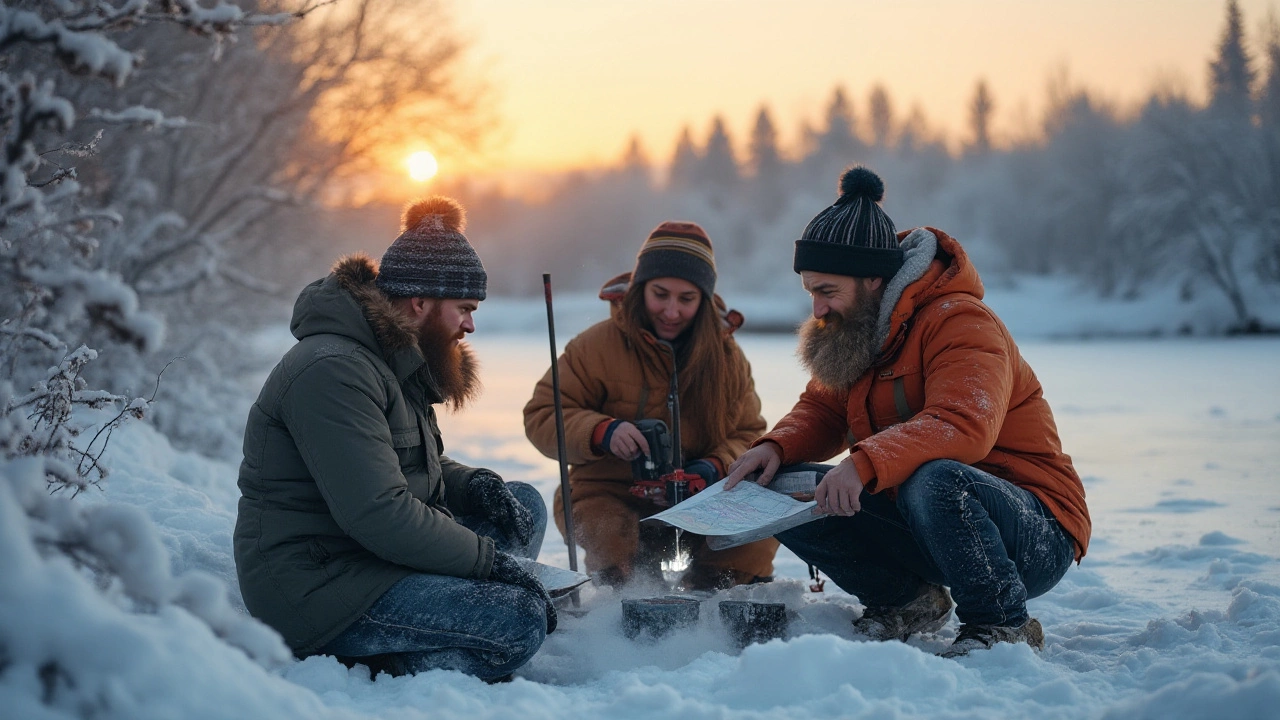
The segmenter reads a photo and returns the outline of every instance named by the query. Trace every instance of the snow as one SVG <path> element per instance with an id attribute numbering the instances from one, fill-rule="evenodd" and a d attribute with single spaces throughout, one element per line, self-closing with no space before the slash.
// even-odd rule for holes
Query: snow
<path id="1" fill-rule="evenodd" d="M 98 590 L 66 564 L 40 558 L 25 538 L 23 512 L 40 488 L 17 463 L 0 472 L 0 708 L 14 717 L 65 717 L 91 707 L 102 718 L 198 718 L 795 717 L 1094 718 L 1275 717 L 1280 703 L 1280 500 L 1275 469 L 1280 459 L 1280 339 L 1049 340 L 1070 331 L 1069 307 L 1031 333 L 1016 332 L 1024 355 L 1043 381 L 1067 449 L 1085 479 L 1095 530 L 1089 555 L 1053 591 L 1029 604 L 1046 629 L 1046 651 L 1005 645 L 958 660 L 936 658 L 957 628 L 902 643 L 860 643 L 849 628 L 861 605 L 842 592 L 808 593 L 806 567 L 785 551 L 778 556 L 778 583 L 732 590 L 705 602 L 697 626 L 654 644 L 632 643 L 617 630 L 621 607 L 610 591 L 584 592 L 585 617 L 561 616 L 561 627 L 513 683 L 491 686 L 450 671 L 374 680 L 327 657 L 272 662 L 279 641 L 241 614 L 230 544 L 237 498 L 235 466 L 176 450 L 148 426 L 134 423 L 117 431 L 106 458 L 113 470 L 101 492 L 91 489 L 70 504 L 115 531 L 93 535 L 96 542 L 137 549 L 129 581 L 164 601 L 151 613 Z M 520 410 L 550 360 L 541 301 L 483 303 L 474 342 L 487 391 L 475 407 L 440 418 L 450 456 L 536 485 L 549 500 L 558 485 L 558 469 L 523 438 Z M 804 384 L 791 336 L 742 336 L 771 424 L 789 408 Z M 716 601 L 729 597 L 785 602 L 794 612 L 788 638 L 737 650 L 717 619 Z M 43 706 L 38 660 L 51 654 L 64 660 L 77 685 L 58 694 L 62 705 Z M 604 302 L 557 302 L 560 344 L 600 315 Z M 541 561 L 567 567 L 567 551 L 551 526 Z M 262 338 L 262 343 L 284 345 L 283 331 Z M 221 639 L 238 634 L 250 639 L 231 644 Z M 243 417 L 245 405 L 225 411 Z"/>

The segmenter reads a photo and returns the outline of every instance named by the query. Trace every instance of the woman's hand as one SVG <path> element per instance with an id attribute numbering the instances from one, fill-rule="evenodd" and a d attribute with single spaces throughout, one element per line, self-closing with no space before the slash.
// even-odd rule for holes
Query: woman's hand
<path id="1" fill-rule="evenodd" d="M 609 444 L 609 451 L 618 458 L 630 461 L 642 455 L 650 455 L 650 447 L 642 432 L 633 424 L 623 420 L 613 431 Z"/>

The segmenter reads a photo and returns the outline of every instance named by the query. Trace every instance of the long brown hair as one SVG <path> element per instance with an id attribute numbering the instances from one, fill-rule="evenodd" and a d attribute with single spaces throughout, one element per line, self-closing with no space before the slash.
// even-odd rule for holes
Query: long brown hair
<path id="1" fill-rule="evenodd" d="M 747 390 L 741 379 L 744 375 L 744 360 L 733 338 L 725 328 L 713 297 L 703 292 L 700 304 L 689 328 L 687 340 L 678 348 L 675 360 L 679 371 L 681 414 L 703 419 L 701 424 L 714 445 L 722 442 L 736 426 L 738 404 Z M 622 316 L 626 322 L 626 330 L 633 342 L 642 343 L 641 330 L 653 332 L 645 306 L 644 291 L 646 283 L 631 283 L 622 300 Z"/>

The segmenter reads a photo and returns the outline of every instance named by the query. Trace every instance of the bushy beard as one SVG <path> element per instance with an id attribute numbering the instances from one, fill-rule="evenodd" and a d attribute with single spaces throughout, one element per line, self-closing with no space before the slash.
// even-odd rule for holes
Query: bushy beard
<path id="1" fill-rule="evenodd" d="M 875 341 L 880 305 L 879 298 L 867 293 L 859 293 L 857 305 L 847 317 L 831 310 L 821 319 L 810 317 L 799 328 L 800 341 L 797 354 L 802 364 L 819 384 L 833 391 L 846 391 L 869 369 L 880 351 Z"/>
<path id="2" fill-rule="evenodd" d="M 446 405 L 456 412 L 480 396 L 481 388 L 478 371 L 478 361 L 469 345 L 458 341 L 462 337 L 461 333 L 444 326 L 437 307 L 425 320 L 419 332 L 419 348 L 423 354 L 430 374 Z"/>

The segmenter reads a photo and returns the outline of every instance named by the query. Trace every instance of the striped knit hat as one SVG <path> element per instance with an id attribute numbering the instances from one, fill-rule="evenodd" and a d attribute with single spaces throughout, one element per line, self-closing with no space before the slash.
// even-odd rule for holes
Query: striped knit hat
<path id="1" fill-rule="evenodd" d="M 899 247 L 894 224 L 878 205 L 884 194 L 884 183 L 874 172 L 862 166 L 856 166 L 845 171 L 840 180 L 840 195 L 834 204 L 818 214 L 805 229 L 800 240 L 795 242 L 794 272 L 813 271 L 857 277 L 873 277 L 892 278 L 904 263 L 904 253 Z"/>
<path id="2" fill-rule="evenodd" d="M 638 284 L 658 277 L 675 277 L 688 281 L 700 289 L 708 297 L 713 295 L 717 276 L 711 241 L 703 228 L 693 222 L 667 221 L 658 225 L 651 233 L 638 254 L 636 267 L 632 275 L 632 282 Z"/>
<path id="3" fill-rule="evenodd" d="M 465 211 L 455 200 L 441 196 L 433 196 L 410 204 L 403 213 L 401 233 L 382 256 L 376 286 L 390 297 L 423 297 L 485 300 L 487 275 L 477 254 L 462 232 L 465 227 Z"/>

